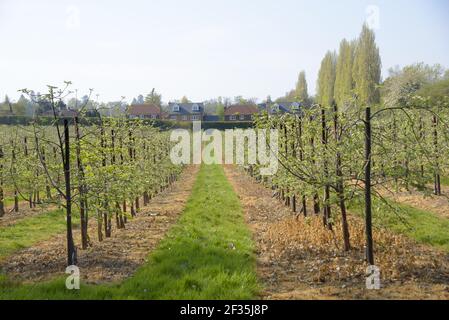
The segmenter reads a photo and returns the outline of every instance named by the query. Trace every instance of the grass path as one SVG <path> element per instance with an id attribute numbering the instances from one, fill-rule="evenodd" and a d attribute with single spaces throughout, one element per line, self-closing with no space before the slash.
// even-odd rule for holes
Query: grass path
<path id="1" fill-rule="evenodd" d="M 385 204 L 379 200 L 375 199 L 373 201 L 374 205 L 373 220 L 374 225 L 385 227 L 390 229 L 395 232 L 403 234 L 415 240 L 420 243 L 431 245 L 449 252 L 449 220 L 434 213 L 417 208 L 410 205 L 388 200 L 390 205 Z M 348 208 L 362 217 L 364 214 L 363 201 L 353 201 Z"/>
<path id="2" fill-rule="evenodd" d="M 25 217 L 19 220 L 15 223 L 13 225 L 0 227 L 0 260 L 10 254 L 14 253 L 14 252 L 23 248 L 28 247 L 39 241 L 46 239 L 52 235 L 64 231 L 66 226 L 64 213 L 60 210 L 54 210 L 30 217 Z"/>
<path id="3" fill-rule="evenodd" d="M 161 242 L 157 249 L 149 255 L 148 262 L 141 267 L 134 276 L 121 283 L 106 285 L 82 285 L 80 290 L 68 291 L 64 286 L 65 279 L 57 279 L 50 282 L 35 284 L 20 284 L 9 281 L 6 277 L 0 278 L 0 299 L 152 299 L 254 299 L 259 291 L 255 269 L 255 255 L 250 233 L 244 221 L 242 209 L 238 198 L 225 176 L 221 166 L 208 166 L 202 165 L 192 192 L 181 218 Z"/>

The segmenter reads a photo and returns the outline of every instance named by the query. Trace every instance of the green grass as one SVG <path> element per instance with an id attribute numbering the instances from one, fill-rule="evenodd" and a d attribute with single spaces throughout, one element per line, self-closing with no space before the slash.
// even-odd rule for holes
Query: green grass
<path id="1" fill-rule="evenodd" d="M 449 186 L 449 176 L 442 176 L 441 179 L 441 184 L 447 186 Z"/>
<path id="2" fill-rule="evenodd" d="M 431 245 L 449 252 L 449 220 L 439 216 L 431 212 L 425 211 L 405 204 L 401 204 L 393 201 L 389 201 L 390 206 L 377 199 L 373 201 L 373 223 L 378 226 L 386 227 L 395 232 L 403 234 L 421 243 Z M 363 215 L 363 202 L 354 202 L 350 204 L 350 209 L 360 215 Z"/>
<path id="3" fill-rule="evenodd" d="M 10 206 L 14 204 L 14 196 L 6 196 L 3 201 L 5 206 Z M 19 196 L 19 201 L 23 201 L 24 200 L 20 197 Z"/>
<path id="4" fill-rule="evenodd" d="M 30 217 L 25 217 L 14 224 L 9 226 L 0 227 L 0 259 L 1 259 L 14 252 L 24 248 L 28 247 L 37 242 L 46 239 L 51 235 L 65 230 L 65 218 L 64 213 L 60 210 L 55 210 Z"/>
<path id="5" fill-rule="evenodd" d="M 221 166 L 209 166 L 203 165 L 196 180 L 193 190 L 180 219 L 161 242 L 157 249 L 150 254 L 148 262 L 139 268 L 135 275 L 121 283 L 106 285 L 81 285 L 81 290 L 68 291 L 64 285 L 64 278 L 40 284 L 26 285 L 11 282 L 6 277 L 0 278 L 0 298 L 17 299 L 167 299 L 254 299 L 260 289 L 255 272 L 255 255 L 250 233 L 244 221 L 242 209 L 238 198 L 226 178 Z"/>

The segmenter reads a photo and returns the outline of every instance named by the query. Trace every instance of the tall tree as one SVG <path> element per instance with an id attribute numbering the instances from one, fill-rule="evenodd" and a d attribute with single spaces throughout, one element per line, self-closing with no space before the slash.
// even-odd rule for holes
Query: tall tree
<path id="1" fill-rule="evenodd" d="M 21 95 L 18 101 L 14 105 L 14 111 L 16 115 L 24 116 L 27 112 L 27 106 L 29 102 L 23 95 Z"/>
<path id="2" fill-rule="evenodd" d="M 334 99 L 337 105 L 344 108 L 349 102 L 352 98 L 353 94 L 353 79 L 352 72 L 354 61 L 355 41 L 350 42 L 345 39 L 343 39 L 340 44 L 339 53 L 336 66 L 336 75 L 334 93 Z"/>
<path id="3" fill-rule="evenodd" d="M 337 56 L 335 52 L 328 51 L 322 61 L 321 66 L 319 72 L 317 84 L 317 95 L 316 99 L 318 104 L 322 105 L 324 107 L 331 107 L 333 103 L 334 97 L 334 90 L 336 71 L 336 64 Z"/>
<path id="4" fill-rule="evenodd" d="M 298 79 L 296 86 L 296 97 L 298 101 L 304 104 L 308 104 L 309 97 L 308 96 L 308 88 L 307 84 L 305 71 L 301 71 L 299 74 Z"/>
<path id="5" fill-rule="evenodd" d="M 159 107 L 161 104 L 161 100 L 162 96 L 155 91 L 155 88 L 153 88 L 151 92 L 145 97 L 145 103 L 149 103 L 158 105 Z"/>
<path id="6" fill-rule="evenodd" d="M 381 77 L 381 59 L 379 53 L 379 49 L 376 44 L 374 31 L 373 31 L 365 24 L 362 29 L 362 31 L 357 41 L 355 52 L 353 70 L 354 90 L 357 96 L 358 102 L 365 106 L 370 106 L 379 103 L 380 98 L 379 89 L 379 85 Z"/>
<path id="7" fill-rule="evenodd" d="M 139 104 L 143 104 L 145 103 L 143 95 L 139 94 L 141 95 L 138 95 L 137 99 L 137 103 Z"/>
<path id="8" fill-rule="evenodd" d="M 12 105 L 10 100 L 8 96 L 9 95 L 5 95 L 5 99 L 4 103 L 7 108 L 8 108 L 10 113 L 12 114 L 13 112 Z"/>
<path id="9" fill-rule="evenodd" d="M 219 103 L 216 108 L 216 112 L 218 116 L 220 121 L 224 121 L 224 112 L 225 110 L 224 105 L 223 103 Z"/>

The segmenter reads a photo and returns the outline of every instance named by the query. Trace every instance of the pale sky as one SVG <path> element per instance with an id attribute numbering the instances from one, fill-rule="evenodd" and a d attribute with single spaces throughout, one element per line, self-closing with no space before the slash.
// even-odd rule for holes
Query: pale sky
<path id="1" fill-rule="evenodd" d="M 439 63 L 449 68 L 449 0 L 338 0 L 305 1 L 295 0 L 152 0 L 148 1 L 74 0 L 0 0 L 0 101 L 7 94 L 14 99 L 18 98 L 17 90 L 23 88 L 44 92 L 46 84 L 59 85 L 65 80 L 71 80 L 80 93 L 87 93 L 88 88 L 94 88 L 101 101 L 119 100 L 122 95 L 129 101 L 140 93 L 147 94 L 154 86 L 166 102 L 186 95 L 190 100 L 200 101 L 220 96 L 238 96 L 264 98 L 268 95 L 276 98 L 293 88 L 300 70 L 305 69 L 310 91 L 313 95 L 320 62 L 326 51 L 337 49 L 342 38 L 356 38 L 366 18 L 375 29 L 382 59 L 384 78 L 390 67 L 422 61 L 430 64 Z"/>

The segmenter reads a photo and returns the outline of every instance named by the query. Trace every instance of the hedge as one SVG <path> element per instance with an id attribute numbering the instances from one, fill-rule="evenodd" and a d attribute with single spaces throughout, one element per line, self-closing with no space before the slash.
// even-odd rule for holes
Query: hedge
<path id="1" fill-rule="evenodd" d="M 7 125 L 28 125 L 35 121 L 36 121 L 41 125 L 51 125 L 54 121 L 53 117 L 46 117 L 42 116 L 35 119 L 31 117 L 23 116 L 0 116 L 0 124 Z M 192 129 L 192 122 L 181 122 L 169 120 L 158 120 L 146 119 L 142 120 L 138 119 L 130 119 L 127 121 L 141 121 L 146 124 L 155 126 L 162 130 L 177 129 Z M 239 128 L 244 129 L 253 127 L 253 122 L 235 121 L 219 121 L 207 122 L 203 121 L 201 124 L 203 130 L 210 129 L 217 129 L 222 130 Z M 89 117 L 80 118 L 80 122 L 85 125 L 95 124 L 99 122 L 99 118 Z"/>

